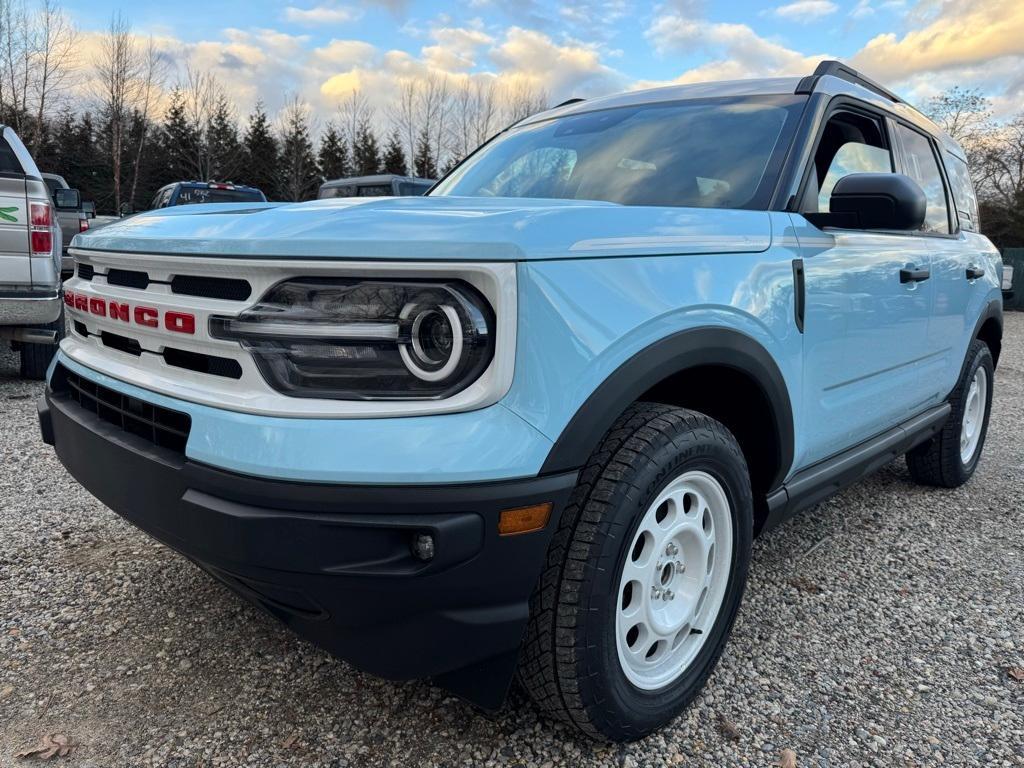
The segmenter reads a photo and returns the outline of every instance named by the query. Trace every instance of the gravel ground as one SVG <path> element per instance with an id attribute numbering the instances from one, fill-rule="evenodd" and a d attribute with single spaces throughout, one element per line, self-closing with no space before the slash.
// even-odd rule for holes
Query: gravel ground
<path id="1" fill-rule="evenodd" d="M 518 692 L 493 720 L 425 683 L 393 684 L 365 676 L 295 637 L 190 564 L 124 523 L 77 486 L 38 437 L 34 404 L 42 385 L 18 381 L 15 357 L 0 355 L 0 766 L 32 764 L 14 756 L 49 734 L 64 734 L 74 745 L 70 755 L 54 762 L 74 766 L 545 766 L 776 765 L 784 749 L 794 751 L 801 766 L 986 765 L 1024 766 L 1024 684 L 1009 671 L 1024 666 L 1024 450 L 1020 439 L 1024 409 L 1024 313 L 1007 317 L 1007 334 L 984 462 L 969 486 L 950 492 L 913 487 L 902 460 L 756 541 L 747 595 L 725 655 L 701 698 L 669 728 L 637 744 L 610 747 L 581 742 L 562 726 L 544 720 Z"/>

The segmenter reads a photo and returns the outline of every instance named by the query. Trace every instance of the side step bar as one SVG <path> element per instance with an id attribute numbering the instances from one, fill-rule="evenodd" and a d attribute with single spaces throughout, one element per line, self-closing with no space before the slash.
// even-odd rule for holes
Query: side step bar
<path id="1" fill-rule="evenodd" d="M 943 403 L 881 434 L 837 455 L 798 472 L 778 489 L 770 493 L 767 498 L 768 513 L 759 532 L 769 530 L 801 511 L 822 501 L 848 485 L 870 474 L 916 446 L 930 439 L 941 431 L 951 411 L 950 403 Z"/>

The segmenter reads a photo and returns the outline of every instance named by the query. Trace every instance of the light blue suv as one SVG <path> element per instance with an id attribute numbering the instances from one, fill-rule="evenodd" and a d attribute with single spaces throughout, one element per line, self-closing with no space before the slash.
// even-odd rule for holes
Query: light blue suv
<path id="1" fill-rule="evenodd" d="M 753 537 L 902 454 L 919 483 L 953 488 L 972 477 L 983 449 L 1002 330 L 999 254 L 978 231 L 977 207 L 962 149 L 900 98 L 837 62 L 824 62 L 812 76 L 672 87 L 569 103 L 522 121 L 486 143 L 423 197 L 185 206 L 143 214 L 74 239 L 77 275 L 64 286 L 72 330 L 60 347 L 39 412 L 43 436 L 74 476 L 108 506 L 316 642 L 362 669 L 393 679 L 425 677 L 487 709 L 500 706 L 515 675 L 543 710 L 598 738 L 635 739 L 666 723 L 697 694 L 722 652 L 744 590 Z"/>

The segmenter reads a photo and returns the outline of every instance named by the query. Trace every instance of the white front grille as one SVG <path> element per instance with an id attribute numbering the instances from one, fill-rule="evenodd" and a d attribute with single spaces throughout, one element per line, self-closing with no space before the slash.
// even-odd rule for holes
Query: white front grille
<path id="1" fill-rule="evenodd" d="M 188 401 L 241 412 L 294 417 L 387 417 L 463 411 L 491 405 L 505 395 L 512 381 L 516 339 L 516 269 L 513 263 L 338 262 L 159 256 L 70 249 L 77 261 L 94 269 L 91 281 L 75 276 L 65 283 L 65 290 L 86 300 L 86 308 L 66 306 L 74 330 L 61 344 L 62 351 L 76 361 L 125 382 Z M 436 401 L 349 401 L 288 397 L 269 387 L 249 354 L 236 342 L 212 338 L 209 333 L 210 316 L 236 316 L 256 303 L 270 287 L 288 278 L 303 277 L 456 278 L 464 280 L 479 290 L 493 306 L 497 321 L 494 359 L 479 380 L 452 397 Z M 169 312 L 182 312 L 195 316 L 194 334 L 176 333 L 162 327 L 152 328 L 88 311 L 89 298 L 131 307 L 154 308 L 161 319 Z M 245 301 L 209 298 L 172 292 L 170 284 L 176 275 L 245 279 L 253 290 Z M 240 378 L 229 378 L 169 365 L 163 356 L 167 348 L 236 361 L 241 370 Z M 109 284 L 105 275 L 112 269 L 147 273 L 149 284 L 145 289 Z M 104 331 L 138 342 L 144 352 L 138 356 L 104 344 L 100 337 Z M 74 322 L 84 325 L 87 337 L 76 332 Z"/>

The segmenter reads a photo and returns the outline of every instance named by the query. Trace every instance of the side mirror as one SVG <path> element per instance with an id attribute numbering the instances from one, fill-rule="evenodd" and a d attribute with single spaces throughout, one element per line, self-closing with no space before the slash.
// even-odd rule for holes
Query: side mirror
<path id="1" fill-rule="evenodd" d="M 81 206 L 81 198 L 80 191 L 76 189 L 59 188 L 55 190 L 53 194 L 55 207 L 59 210 L 79 210 Z"/>
<path id="2" fill-rule="evenodd" d="M 806 218 L 818 227 L 832 227 L 868 230 L 895 230 L 914 231 L 920 229 L 925 220 L 927 201 L 924 192 L 914 180 L 903 174 L 881 173 L 855 173 L 843 177 L 836 184 L 830 197 L 830 213 L 805 214 Z"/>
<path id="3" fill-rule="evenodd" d="M 130 202 L 122 203 L 119 209 L 119 216 L 123 218 L 124 217 L 134 214 L 134 207 Z"/>

